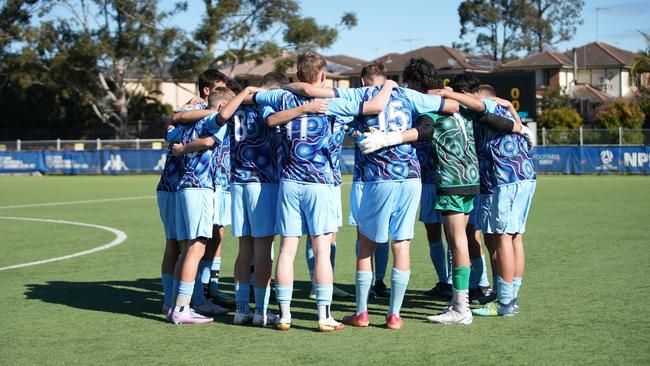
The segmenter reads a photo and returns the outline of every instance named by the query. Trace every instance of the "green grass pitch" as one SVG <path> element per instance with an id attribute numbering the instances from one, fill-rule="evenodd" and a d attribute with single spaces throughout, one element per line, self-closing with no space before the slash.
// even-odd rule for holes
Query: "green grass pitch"
<path id="1" fill-rule="evenodd" d="M 0 216 L 56 219 L 108 226 L 124 231 L 129 236 L 123 244 L 107 250 L 67 260 L 0 272 L 0 365 L 41 364 L 212 364 L 216 365 L 295 364 L 449 364 L 650 364 L 650 314 L 647 310 L 650 269 L 648 219 L 650 212 L 650 177 L 612 176 L 608 177 L 540 176 L 526 235 L 527 266 L 520 297 L 521 314 L 509 319 L 474 319 L 472 326 L 434 325 L 425 322 L 425 316 L 437 312 L 444 304 L 426 299 L 421 293 L 436 282 L 422 225 L 418 223 L 412 247 L 412 276 L 402 314 L 406 323 L 400 332 L 383 329 L 387 301 L 370 300 L 371 328 L 362 329 L 351 328 L 331 334 L 316 333 L 315 304 L 306 298 L 308 275 L 302 250 L 296 260 L 296 288 L 293 305 L 294 328 L 288 332 L 231 325 L 232 315 L 218 318 L 215 324 L 202 326 L 173 326 L 164 322 L 160 311 L 160 262 L 164 240 L 154 197 L 157 176 L 93 177 L 0 177 Z M 116 235 L 98 229 L 53 223 L 0 219 L 0 267 L 70 254 L 109 243 Z M 342 288 L 354 292 L 354 229 L 346 225 L 339 232 L 335 280 Z M 224 290 L 231 292 L 233 267 L 237 249 L 236 241 L 228 234 L 224 245 L 222 274 Z M 109 199 L 141 196 L 137 199 L 30 207 L 6 207 L 27 204 Z M 333 312 L 338 319 L 354 310 L 354 299 L 334 301 Z M 345 216 L 350 186 L 348 177 L 343 189 Z"/>

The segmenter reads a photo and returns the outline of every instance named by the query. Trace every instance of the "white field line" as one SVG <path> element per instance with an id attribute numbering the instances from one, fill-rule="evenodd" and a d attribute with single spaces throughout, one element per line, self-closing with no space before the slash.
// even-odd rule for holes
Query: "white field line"
<path id="1" fill-rule="evenodd" d="M 50 206 L 69 205 L 77 204 L 96 203 L 106 202 L 125 201 L 134 200 L 155 198 L 155 196 L 135 196 L 131 197 L 114 198 L 100 199 L 90 200 L 68 201 L 46 203 L 42 203 L 28 204 L 18 205 L 0 206 L 0 209 L 16 209 L 21 208 L 44 207 Z"/>
<path id="2" fill-rule="evenodd" d="M 8 220 L 31 221 L 52 223 L 74 225 L 78 226 L 94 228 L 110 232 L 116 235 L 115 239 L 108 243 L 97 247 L 64 256 L 52 258 L 31 262 L 7 266 L 5 267 L 0 267 L 0 271 L 20 268 L 69 259 L 97 252 L 105 250 L 119 245 L 125 241 L 128 237 L 126 233 L 120 230 L 111 227 L 85 223 L 70 221 L 48 219 L 32 218 L 20 217 L 0 216 L 0 219 Z"/>

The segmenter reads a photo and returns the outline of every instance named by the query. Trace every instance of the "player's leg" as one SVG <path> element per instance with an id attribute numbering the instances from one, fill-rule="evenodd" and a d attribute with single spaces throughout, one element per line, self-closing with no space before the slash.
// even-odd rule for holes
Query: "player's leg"
<path id="1" fill-rule="evenodd" d="M 271 290 L 270 289 L 270 284 L 272 265 L 273 236 L 266 236 L 268 237 L 254 238 L 255 264 L 254 283 L 255 301 L 256 308 L 253 320 L 254 325 L 264 326 L 268 324 L 276 324 L 277 316 L 270 312 L 268 308 Z"/>
<path id="2" fill-rule="evenodd" d="M 513 248 L 515 263 L 515 269 L 513 279 L 513 305 L 515 312 L 519 311 L 518 301 L 518 297 L 520 286 L 521 288 L 525 267 L 525 256 L 523 242 L 523 234 L 515 234 L 513 241 Z"/>
<path id="3" fill-rule="evenodd" d="M 434 267 L 434 269 L 438 277 L 438 281 L 434 287 L 424 293 L 428 296 L 436 297 L 448 300 L 451 300 L 451 286 L 448 282 L 447 253 L 442 238 L 442 225 L 437 222 L 435 223 L 425 223 L 426 234 L 429 245 L 429 255 Z"/>
<path id="4" fill-rule="evenodd" d="M 333 273 L 330 260 L 331 240 L 331 234 L 327 234 L 312 236 L 312 242 L 314 247 L 315 261 L 315 289 L 316 301 L 318 312 L 319 330 L 325 332 L 343 329 L 339 322 L 333 323 L 329 320 L 333 320 L 330 310 L 333 293 Z"/>
<path id="5" fill-rule="evenodd" d="M 525 256 L 523 238 L 526 223 L 536 186 L 536 181 L 531 180 L 527 181 L 522 181 L 518 183 L 515 200 L 513 207 L 513 227 L 511 231 L 516 232 L 513 241 L 513 248 L 515 259 L 515 273 L 513 279 L 513 292 L 514 302 L 513 307 L 516 313 L 519 311 L 518 298 L 519 290 L 522 284 L 523 277 L 525 266 Z"/>
<path id="6" fill-rule="evenodd" d="M 249 308 L 250 286 L 249 287 L 250 263 L 254 253 L 254 239 L 250 236 L 243 236 L 239 238 L 239 250 L 235 265 L 235 293 L 236 311 L 233 323 L 239 325 L 247 324 L 252 321 L 253 316 Z"/>
<path id="7" fill-rule="evenodd" d="M 164 228 L 166 241 L 161 267 L 161 278 L 163 290 L 163 300 L 162 313 L 167 315 L 173 304 L 174 272 L 174 268 L 180 254 L 180 249 L 178 241 L 176 240 L 175 215 L 175 192 L 157 191 L 157 200 L 161 219 Z"/>
<path id="8" fill-rule="evenodd" d="M 470 215 L 470 221 L 467 226 L 466 233 L 469 244 L 469 252 L 471 267 L 470 269 L 469 296 L 471 302 L 485 295 L 485 291 L 489 290 L 489 283 L 487 279 L 487 271 L 481 243 L 481 233 L 477 226 L 475 226 L 476 221 L 472 219 L 472 215 Z"/>
<path id="9" fill-rule="evenodd" d="M 372 257 L 375 252 L 376 246 L 374 242 L 358 232 L 359 250 L 357 254 L 355 281 L 355 291 L 357 308 L 355 313 L 343 318 L 343 323 L 350 325 L 361 327 L 366 327 L 369 325 L 368 314 L 368 298 L 373 279 L 372 264 Z"/>
<path id="10" fill-rule="evenodd" d="M 385 298 L 390 297 L 391 291 L 384 282 L 385 275 L 386 275 L 389 257 L 390 246 L 388 242 L 378 243 L 373 255 L 374 261 L 374 285 L 372 286 L 371 293 L 374 297 Z"/>
<path id="11" fill-rule="evenodd" d="M 280 308 L 280 317 L 276 325 L 279 330 L 288 330 L 291 325 L 291 315 L 290 306 L 292 298 L 294 278 L 294 270 L 293 265 L 299 242 L 300 237 L 282 237 L 281 240 L 280 250 L 277 261 L 275 277 L 276 281 L 276 299 Z"/>

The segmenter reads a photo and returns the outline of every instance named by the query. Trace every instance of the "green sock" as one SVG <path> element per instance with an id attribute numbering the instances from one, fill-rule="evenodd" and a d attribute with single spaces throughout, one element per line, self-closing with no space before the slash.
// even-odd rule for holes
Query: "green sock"
<path id="1" fill-rule="evenodd" d="M 464 291 L 468 290 L 469 286 L 470 268 L 469 266 L 464 266 L 458 267 L 453 268 L 453 288 L 457 290 Z"/>

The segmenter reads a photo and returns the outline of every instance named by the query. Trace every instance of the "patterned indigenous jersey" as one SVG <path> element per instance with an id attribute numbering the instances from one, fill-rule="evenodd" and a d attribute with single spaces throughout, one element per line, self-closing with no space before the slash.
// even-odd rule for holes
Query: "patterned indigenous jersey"
<path id="1" fill-rule="evenodd" d="M 519 134 L 509 133 L 498 133 L 489 140 L 489 145 L 494 166 L 495 185 L 500 186 L 520 181 L 536 179 L 532 156 L 529 151 L 527 144 L 523 136 Z M 514 120 L 514 118 L 508 109 L 495 103 L 492 107 L 488 107 L 488 112 Z"/>
<path id="2" fill-rule="evenodd" d="M 420 165 L 421 171 L 421 180 L 423 184 L 435 184 L 436 179 L 435 172 L 435 168 L 433 164 L 433 160 L 431 158 L 431 143 L 427 141 L 421 142 L 419 141 L 414 144 L 416 149 L 416 154 Z"/>
<path id="3" fill-rule="evenodd" d="M 331 184 L 335 183 L 331 145 L 332 130 L 339 117 L 332 115 L 322 115 L 311 114 L 300 116 L 280 127 L 283 137 L 281 142 L 283 159 L 281 177 L 283 179 L 309 183 Z M 273 112 L 291 109 L 310 102 L 312 98 L 299 96 L 285 90 L 270 90 L 263 92 L 259 92 L 254 95 L 253 99 L 258 105 L 269 105 L 273 109 L 264 112 L 264 120 Z M 344 119 L 340 119 L 340 123 L 345 123 Z"/>
<path id="4" fill-rule="evenodd" d="M 276 142 L 276 129 L 268 127 L 257 107 L 250 105 L 242 105 L 228 122 L 232 173 L 232 182 L 237 183 L 278 183 L 277 163 L 275 154 Z"/>
<path id="5" fill-rule="evenodd" d="M 345 133 L 344 123 L 342 123 L 341 119 L 335 118 L 332 124 L 332 134 L 330 137 L 329 145 L 331 162 L 333 173 L 334 185 L 338 186 L 342 185 L 342 178 L 340 164 L 340 157 L 342 148 L 342 144 L 344 139 Z"/>
<path id="6" fill-rule="evenodd" d="M 363 182 L 364 162 L 364 155 L 359 148 L 355 143 L 354 159 L 353 174 L 352 178 L 353 182 Z M 350 127 L 360 132 L 364 132 L 358 128 L 361 122 L 359 118 L 355 118 L 354 122 L 348 125 Z"/>
<path id="7" fill-rule="evenodd" d="M 162 171 L 160 180 L 157 187 L 156 191 L 175 192 L 178 184 L 180 170 L 180 166 L 182 162 L 182 157 L 173 156 L 172 151 L 172 147 L 173 143 L 178 141 L 168 139 L 169 145 L 166 154 L 164 167 Z M 182 135 L 184 127 L 181 125 L 173 128 L 175 134 Z"/>
<path id="8" fill-rule="evenodd" d="M 479 177 L 478 164 L 474 141 L 472 122 L 459 113 L 442 116 L 431 113 L 427 113 L 419 118 L 423 119 L 418 123 L 424 123 L 428 118 L 433 122 L 434 130 L 431 143 L 431 158 L 435 168 L 437 193 L 443 195 L 472 195 L 478 193 L 479 185 Z"/>
<path id="9" fill-rule="evenodd" d="M 215 147 L 212 148 L 186 154 L 182 158 L 180 174 L 181 177 L 177 185 L 177 189 L 190 188 L 204 188 L 215 189 L 213 157 Z M 222 128 L 216 124 L 216 119 L 217 113 L 214 113 L 195 123 L 186 126 L 181 138 L 181 143 L 186 144 L 199 138 L 211 136 L 214 140 L 216 146 L 224 140 L 225 136 L 225 128 Z"/>
<path id="10" fill-rule="evenodd" d="M 228 126 L 225 125 L 220 127 L 218 134 L 223 137 L 220 141 L 216 141 L 213 151 L 212 160 L 213 170 L 213 180 L 215 189 L 219 188 L 224 192 L 230 190 L 231 168 L 230 145 L 230 139 L 226 136 L 228 131 Z"/>
<path id="11" fill-rule="evenodd" d="M 427 112 L 439 112 L 444 106 L 443 99 L 438 96 L 424 94 L 405 88 L 397 88 L 392 91 L 389 103 L 382 114 L 374 116 L 363 116 L 361 126 L 361 130 L 372 128 L 385 132 L 402 131 L 412 128 L 419 114 Z M 420 167 L 413 144 L 407 143 L 385 148 L 366 155 L 364 161 L 364 182 L 396 181 L 410 179 L 421 179 Z M 371 87 L 348 89 L 335 89 L 335 93 L 341 98 L 359 102 L 370 100 L 382 87 Z"/>

